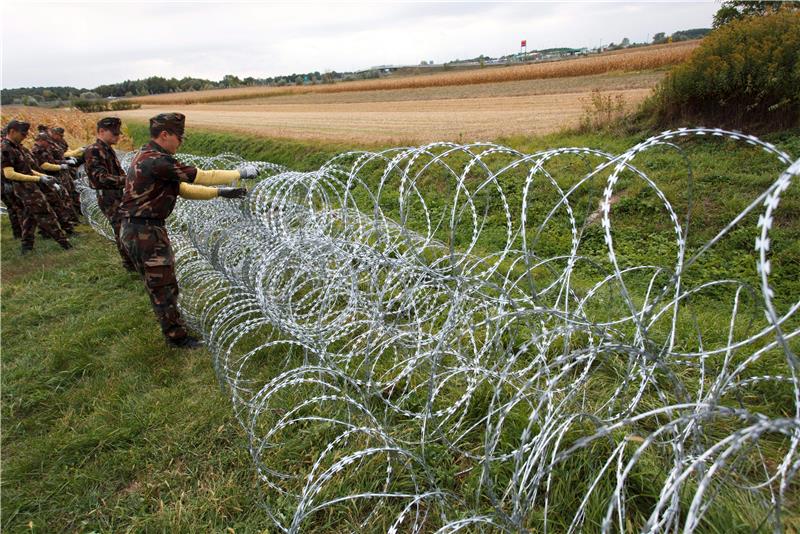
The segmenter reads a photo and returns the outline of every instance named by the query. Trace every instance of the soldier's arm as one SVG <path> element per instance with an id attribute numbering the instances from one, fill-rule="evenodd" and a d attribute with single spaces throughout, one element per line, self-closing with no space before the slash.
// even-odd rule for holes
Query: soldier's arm
<path id="1" fill-rule="evenodd" d="M 39 176 L 29 175 L 18 172 L 14 170 L 12 166 L 6 166 L 2 168 L 3 172 L 3 175 L 6 179 L 14 181 L 33 182 L 37 182 L 41 179 Z"/>
<path id="2" fill-rule="evenodd" d="M 120 183 L 125 181 L 125 176 L 121 176 L 110 174 L 103 164 L 99 155 L 99 150 L 93 147 L 85 150 L 85 168 L 86 172 L 93 183 L 102 188 L 116 188 L 120 187 Z"/>
<path id="3" fill-rule="evenodd" d="M 202 170 L 198 169 L 194 182 L 195 184 L 204 185 L 223 185 L 238 181 L 241 175 L 239 170 Z"/>
<path id="4" fill-rule="evenodd" d="M 218 196 L 218 190 L 213 187 L 208 187 L 201 185 L 197 185 L 181 182 L 179 186 L 179 195 L 184 198 L 194 200 L 207 200 L 215 198 Z"/>

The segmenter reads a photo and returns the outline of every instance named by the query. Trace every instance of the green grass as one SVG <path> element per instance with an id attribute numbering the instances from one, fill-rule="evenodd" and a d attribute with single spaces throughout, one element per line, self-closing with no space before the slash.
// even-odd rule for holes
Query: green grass
<path id="1" fill-rule="evenodd" d="M 73 251 L 63 252 L 54 242 L 38 240 L 32 256 L 21 256 L 4 218 L 2 232 L 2 394 L 3 437 L 2 524 L 4 532 L 222 531 L 228 528 L 252 532 L 265 522 L 258 508 L 253 471 L 244 436 L 218 384 L 206 350 L 187 352 L 166 348 L 140 279 L 121 270 L 114 245 L 84 226 Z"/>
<path id="2" fill-rule="evenodd" d="M 114 246 L 85 227 L 74 251 L 62 252 L 53 242 L 37 242 L 35 255 L 22 258 L 4 223 L 2 238 L 3 445 L 2 524 L 6 531 L 96 531 L 255 531 L 268 523 L 258 504 L 258 486 L 245 440 L 226 396 L 220 391 L 206 350 L 188 353 L 166 349 L 141 282 L 119 268 Z M 685 143 L 695 174 L 690 250 L 700 247 L 778 176 L 780 166 L 757 150 L 711 138 Z M 612 209 L 617 252 L 631 264 L 674 264 L 674 237 L 653 194 L 640 184 L 625 178 L 628 191 Z M 207 156 L 230 150 L 246 158 L 271 161 L 298 170 L 312 170 L 344 150 L 381 148 L 317 145 L 192 130 L 181 150 Z M 729 277 L 754 281 L 753 242 L 758 211 L 685 275 L 690 283 Z M 774 286 L 782 307 L 800 294 L 799 203 L 796 193 L 783 200 L 775 229 Z M 497 141 L 527 153 L 554 147 L 587 146 L 620 153 L 647 136 L 562 133 L 541 138 L 510 138 Z M 683 218 L 686 207 L 686 173 L 678 156 L 663 150 L 650 152 L 634 162 L 657 181 Z M 730 307 L 732 293 L 721 290 L 691 301 L 695 317 L 681 325 L 681 336 L 689 339 L 698 327 L 710 344 L 726 337 L 725 309 Z M 555 528 L 568 526 L 575 493 L 606 451 L 600 443 L 560 468 L 554 494 L 564 511 Z M 477 474 L 455 481 L 465 462 L 436 443 L 426 453 L 441 487 L 474 496 Z M 709 517 L 708 531 L 737 531 L 757 517 L 742 494 L 726 496 Z M 270 458 L 280 466 L 313 461 L 312 453 L 328 441 L 311 430 L 286 436 L 285 447 Z M 646 457 L 632 477 L 632 517 L 635 521 L 654 497 L 652 481 L 663 475 L 657 458 Z M 782 416 L 791 399 L 787 388 L 752 389 L 748 403 L 773 416 Z M 447 213 L 448 186 L 444 178 L 432 172 L 424 186 L 435 214 Z M 585 228 L 581 253 L 603 263 L 606 250 L 598 223 Z M 605 361 L 592 377 L 592 386 L 604 391 L 613 389 L 625 363 Z M 549 231 L 540 236 L 537 248 L 543 256 L 566 251 L 569 232 Z M 477 250 L 481 254 L 502 247 L 505 235 L 496 228 L 503 221 L 492 214 Z M 800 131 L 794 130 L 766 138 L 796 157 L 800 152 Z M 582 161 L 564 161 L 554 174 L 562 187 L 585 172 Z M 517 212 L 522 193 L 519 175 L 510 176 L 502 185 Z M 532 198 L 532 214 L 552 205 L 553 194 L 542 188 Z M 525 425 L 525 414 L 509 418 L 506 448 Z M 346 517 L 332 513 L 321 515 L 333 531 L 348 531 Z M 764 357 L 753 374 L 769 374 L 782 364 L 780 357 Z M 146 128 L 133 122 L 127 126 L 138 146 L 147 140 Z M 593 275 L 588 270 L 576 272 L 574 287 L 585 291 Z M 593 502 L 586 530 L 592 530 L 605 505 Z M 605 180 L 598 180 L 594 197 L 584 196 L 584 207 L 594 207 Z M 476 395 L 473 418 L 479 418 L 489 398 Z M 413 436 L 416 430 L 398 418 L 398 434 Z M 645 279 L 630 281 L 634 291 L 644 288 Z M 396 214 L 389 194 L 385 207 L 389 215 Z M 266 496 L 281 511 L 280 497 Z M 542 518 L 529 517 L 532 528 Z M 377 517 L 375 526 L 391 515 Z M 455 234 L 458 245 L 466 236 Z M 738 334 L 748 328 L 737 324 Z"/>

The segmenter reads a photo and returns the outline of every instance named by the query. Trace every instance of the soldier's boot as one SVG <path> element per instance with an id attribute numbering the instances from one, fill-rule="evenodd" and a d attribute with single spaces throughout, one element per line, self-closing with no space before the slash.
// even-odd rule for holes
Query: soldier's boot
<path id="1" fill-rule="evenodd" d="M 190 335 L 185 336 L 185 337 L 177 339 L 167 339 L 167 343 L 170 347 L 190 350 L 194 350 L 203 347 L 204 344 L 203 341 L 197 338 Z"/>
<path id="2" fill-rule="evenodd" d="M 31 246 L 23 244 L 21 247 L 21 253 L 22 255 L 26 255 L 32 252 L 33 250 L 32 244 Z"/>
<path id="3" fill-rule="evenodd" d="M 75 247 L 67 240 L 66 239 L 62 241 L 59 241 L 59 245 L 65 250 L 69 250 Z"/>

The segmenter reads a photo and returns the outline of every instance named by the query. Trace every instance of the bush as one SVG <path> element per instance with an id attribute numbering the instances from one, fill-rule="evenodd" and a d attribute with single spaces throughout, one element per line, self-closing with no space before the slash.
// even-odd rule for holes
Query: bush
<path id="1" fill-rule="evenodd" d="M 612 131 L 619 126 L 625 115 L 625 102 L 623 94 L 603 94 L 599 89 L 595 89 L 589 98 L 582 100 L 583 106 L 583 113 L 581 117 L 579 131 L 586 133 L 600 131 Z"/>
<path id="2" fill-rule="evenodd" d="M 127 110 L 130 109 L 139 109 L 141 105 L 129 101 L 119 100 L 109 102 L 102 100 L 95 100 L 77 99 L 72 102 L 72 106 L 86 113 L 94 112 Z"/>
<path id="3" fill-rule="evenodd" d="M 129 101 L 123 100 L 118 100 L 110 102 L 110 109 L 114 111 L 122 110 L 137 109 L 141 108 L 141 104 L 137 104 Z"/>
<path id="4" fill-rule="evenodd" d="M 85 113 L 106 111 L 106 103 L 101 100 L 97 100 L 77 99 L 72 101 L 72 106 L 76 108 Z"/>
<path id="5" fill-rule="evenodd" d="M 687 61 L 673 69 L 656 90 L 654 96 L 645 104 L 644 111 L 654 114 L 660 127 L 697 120 L 715 126 L 763 131 L 773 131 L 797 125 L 800 117 L 800 11 L 782 10 L 775 13 L 760 17 L 750 17 L 730 23 L 710 33 Z"/>

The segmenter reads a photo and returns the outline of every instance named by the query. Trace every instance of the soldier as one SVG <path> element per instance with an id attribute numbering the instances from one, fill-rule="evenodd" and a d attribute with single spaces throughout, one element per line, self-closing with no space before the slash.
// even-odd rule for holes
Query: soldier
<path id="1" fill-rule="evenodd" d="M 65 249 L 73 248 L 57 221 L 57 220 L 44 195 L 37 185 L 41 183 L 50 186 L 56 185 L 54 179 L 41 172 L 36 166 L 32 155 L 21 143 L 27 135 L 30 127 L 29 123 L 13 120 L 7 124 L 7 136 L 2 139 L 1 148 L 3 177 L 13 182 L 13 191 L 23 205 L 23 214 L 21 226 L 22 254 L 29 252 L 33 249 L 36 225 L 41 228 Z"/>
<path id="2" fill-rule="evenodd" d="M 21 234 L 22 206 L 19 200 L 13 192 L 13 183 L 0 174 L 0 198 L 5 206 L 11 227 L 14 239 L 21 239 Z M 5 138 L 7 131 L 5 126 L 0 133 L 0 137 Z"/>
<path id="3" fill-rule="evenodd" d="M 86 148 L 84 155 L 85 161 L 85 169 L 90 187 L 95 190 L 99 207 L 111 223 L 114 233 L 117 248 L 122 259 L 123 267 L 131 272 L 137 272 L 120 240 L 120 220 L 118 214 L 118 209 L 122 199 L 125 182 L 125 173 L 112 147 L 118 142 L 121 134 L 121 120 L 116 117 L 105 117 L 97 122 L 97 139 L 95 143 Z"/>
<path id="4" fill-rule="evenodd" d="M 202 345 L 201 341 L 189 335 L 176 305 L 179 292 L 174 270 L 174 257 L 165 226 L 165 220 L 173 210 L 179 195 L 190 199 L 205 200 L 217 197 L 230 198 L 243 198 L 247 189 L 231 187 L 216 188 L 203 186 L 229 184 L 240 178 L 254 178 L 258 172 L 254 166 L 248 166 L 239 171 L 206 171 L 182 164 L 174 157 L 183 140 L 185 116 L 179 113 L 158 114 L 149 120 L 151 141 L 136 154 L 127 173 L 123 197 L 119 212 L 121 220 L 121 242 L 143 279 L 168 346 L 193 349 Z"/>
<path id="5" fill-rule="evenodd" d="M 39 131 L 31 151 L 37 165 L 41 168 L 46 164 L 51 164 L 47 170 L 49 175 L 54 177 L 61 187 L 57 188 L 41 186 L 51 207 L 58 217 L 59 223 L 68 235 L 73 234 L 73 227 L 79 222 L 78 215 L 74 210 L 72 202 L 68 189 L 71 184 L 71 180 L 67 174 L 69 170 L 69 165 L 75 163 L 74 159 L 65 160 L 61 149 L 51 138 L 45 125 L 39 125 Z"/>
<path id="6" fill-rule="evenodd" d="M 74 183 L 77 178 L 77 174 L 76 170 L 83 162 L 83 154 L 84 148 L 78 148 L 74 150 L 68 150 L 68 146 L 64 138 L 64 128 L 60 127 L 56 127 L 49 129 L 50 137 L 55 145 L 60 151 L 60 159 L 64 159 L 71 164 L 68 173 L 62 175 L 65 179 L 63 183 L 66 187 L 72 202 L 73 208 L 78 217 L 81 213 L 80 195 Z"/>

